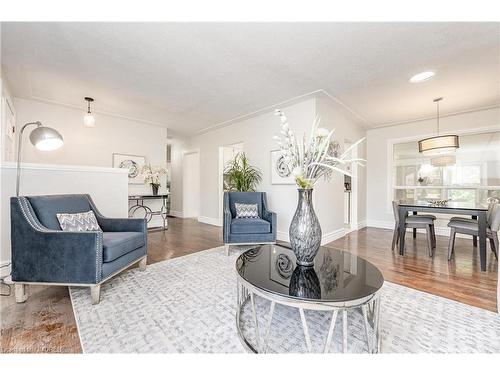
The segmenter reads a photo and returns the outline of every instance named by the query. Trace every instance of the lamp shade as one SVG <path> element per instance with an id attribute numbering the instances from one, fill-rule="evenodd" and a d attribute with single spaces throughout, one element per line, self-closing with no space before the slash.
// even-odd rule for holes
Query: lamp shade
<path id="1" fill-rule="evenodd" d="M 442 135 L 420 140 L 418 143 L 419 148 L 419 152 L 428 155 L 437 155 L 449 153 L 455 151 L 459 146 L 459 140 L 457 135 Z"/>
<path id="2" fill-rule="evenodd" d="M 89 127 L 95 127 L 95 119 L 93 115 L 90 112 L 85 114 L 83 119 L 84 125 L 84 126 Z"/>
<path id="3" fill-rule="evenodd" d="M 51 151 L 57 149 L 63 145 L 63 139 L 60 133 L 54 129 L 49 127 L 39 126 L 31 132 L 29 137 L 32 144 L 38 149 L 42 151 Z"/>

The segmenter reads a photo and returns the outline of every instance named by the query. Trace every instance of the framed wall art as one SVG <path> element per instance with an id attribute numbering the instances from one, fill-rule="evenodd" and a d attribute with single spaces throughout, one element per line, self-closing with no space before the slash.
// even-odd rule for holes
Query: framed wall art
<path id="1" fill-rule="evenodd" d="M 144 182 L 141 173 L 143 167 L 146 163 L 146 157 L 144 156 L 124 154 L 117 153 L 113 153 L 113 167 L 127 169 L 129 172 L 128 176 L 129 178 L 129 184 L 144 184 Z"/>
<path id="2" fill-rule="evenodd" d="M 271 156 L 270 160 L 271 164 L 271 184 L 288 184 L 295 185 L 295 180 L 291 172 L 286 164 L 284 163 L 282 154 L 280 150 L 271 150 Z"/>

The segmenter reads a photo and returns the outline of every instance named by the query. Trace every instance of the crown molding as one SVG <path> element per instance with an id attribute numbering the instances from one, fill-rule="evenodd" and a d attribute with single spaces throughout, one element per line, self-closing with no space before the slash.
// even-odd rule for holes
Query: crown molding
<path id="1" fill-rule="evenodd" d="M 371 125 L 373 129 L 395 126 L 402 125 L 411 123 L 416 122 L 432 120 L 436 119 L 436 115 L 431 115 L 433 116 L 428 116 L 417 118 L 400 121 L 378 124 Z M 488 106 L 476 107 L 458 111 L 450 112 L 442 114 L 440 112 L 440 118 L 449 117 L 469 113 L 482 111 L 492 109 L 500 108 L 500 103 L 499 103 Z"/>
<path id="2" fill-rule="evenodd" d="M 349 106 L 336 97 L 330 94 L 327 90 L 323 89 L 322 89 L 318 91 L 320 91 L 326 96 L 344 109 L 363 123 L 364 126 L 368 128 L 372 128 L 374 127 L 372 123 L 366 119 L 366 118 L 355 111 Z"/>
<path id="3" fill-rule="evenodd" d="M 105 111 L 92 109 L 92 113 L 94 113 L 127 120 L 165 128 L 169 127 L 167 124 L 143 119 L 129 116 Z M 38 102 L 46 104 L 56 105 L 64 107 L 70 109 L 76 109 L 82 111 L 84 111 L 81 106 L 66 103 L 34 96 L 29 97 L 19 96 L 14 96 L 14 98 L 25 100 L 29 100 Z"/>
<path id="4" fill-rule="evenodd" d="M 313 98 L 313 97 L 322 90 L 317 90 L 312 92 L 311 92 L 297 96 L 275 104 L 270 105 L 249 113 L 242 115 L 236 117 L 219 123 L 214 124 L 195 132 L 193 135 L 199 135 L 207 133 L 211 131 L 223 128 L 231 125 L 237 122 L 249 119 L 257 116 L 262 114 L 270 112 L 280 107 L 285 105 L 289 105 L 305 100 Z"/>
<path id="5" fill-rule="evenodd" d="M 320 95 L 324 95 L 333 101 L 359 120 L 367 127 L 372 127 L 371 123 L 340 100 L 324 89 L 321 89 L 310 92 L 267 106 L 255 111 L 236 117 L 232 119 L 215 124 L 195 132 L 193 135 L 200 135 L 229 126 L 237 122 L 249 119 L 265 113 L 268 113 L 283 106 L 288 106 L 301 101 L 317 97 Z"/>

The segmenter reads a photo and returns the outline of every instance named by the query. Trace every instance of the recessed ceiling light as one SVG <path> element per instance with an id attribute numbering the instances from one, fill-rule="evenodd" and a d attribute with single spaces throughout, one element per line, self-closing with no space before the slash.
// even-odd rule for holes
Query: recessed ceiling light
<path id="1" fill-rule="evenodd" d="M 409 82 L 413 83 L 417 83 L 426 81 L 432 78 L 435 74 L 435 72 L 431 71 L 426 71 L 416 74 L 409 79 Z"/>

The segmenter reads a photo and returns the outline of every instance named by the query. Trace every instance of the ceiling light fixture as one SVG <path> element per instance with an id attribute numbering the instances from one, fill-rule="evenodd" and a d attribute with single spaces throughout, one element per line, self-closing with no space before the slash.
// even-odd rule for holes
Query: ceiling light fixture
<path id="1" fill-rule="evenodd" d="M 428 138 L 418 141 L 419 152 L 425 155 L 440 155 L 450 153 L 455 151 L 459 146 L 459 140 L 457 135 L 440 135 L 440 129 L 439 127 L 440 123 L 439 102 L 444 98 L 440 97 L 433 100 L 436 104 L 437 108 L 437 135 L 433 137 Z"/>
<path id="2" fill-rule="evenodd" d="M 84 100 L 88 102 L 87 112 L 86 113 L 83 118 L 84 126 L 89 127 L 94 127 L 95 125 L 95 119 L 91 112 L 91 104 L 94 100 L 93 98 L 89 97 L 85 97 Z"/>
<path id="3" fill-rule="evenodd" d="M 435 72 L 431 71 L 426 71 L 416 74 L 409 79 L 409 82 L 412 83 L 417 83 L 426 81 L 432 78 L 435 74 Z"/>

